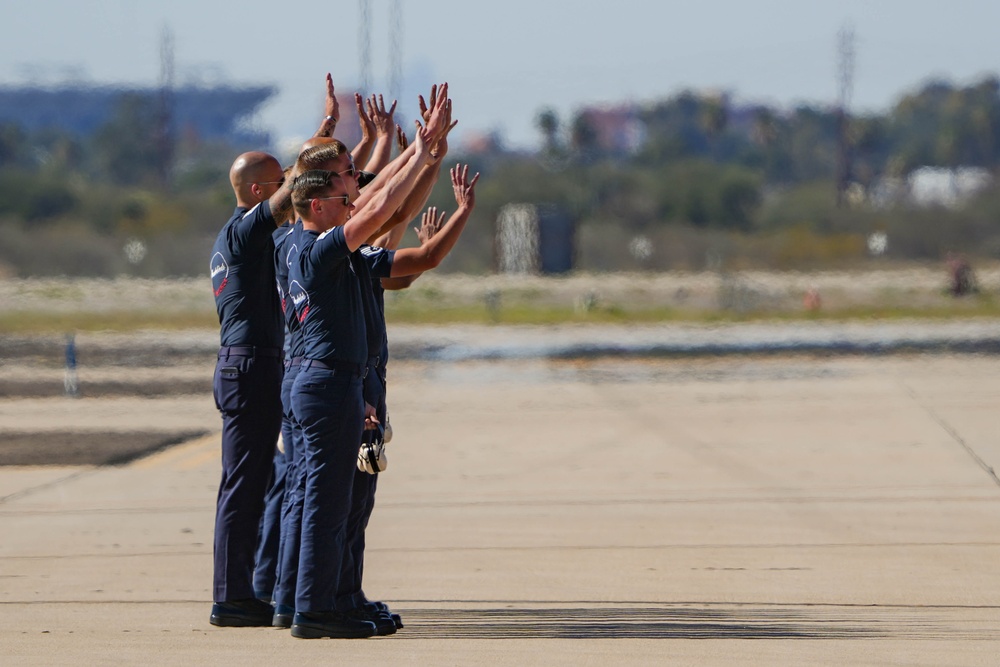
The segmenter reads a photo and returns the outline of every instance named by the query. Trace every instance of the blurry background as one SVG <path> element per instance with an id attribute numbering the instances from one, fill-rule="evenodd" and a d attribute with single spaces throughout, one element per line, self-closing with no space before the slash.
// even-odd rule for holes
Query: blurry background
<path id="1" fill-rule="evenodd" d="M 219 416 L 210 393 L 220 337 L 207 267 L 213 240 L 235 205 L 226 174 L 235 155 L 251 148 L 271 151 L 287 164 L 321 119 L 325 72 L 332 72 L 343 107 L 338 135 L 350 146 L 358 136 L 352 93 L 372 91 L 400 99 L 397 121 L 408 129 L 433 82 L 449 81 L 458 120 L 450 156 L 482 172 L 475 215 L 444 266 L 387 299 L 393 451 L 368 544 L 378 588 L 414 622 L 403 662 L 470 663 L 523 660 L 544 638 L 613 637 L 611 642 L 549 642 L 565 663 L 610 665 L 646 651 L 662 663 L 663 638 L 699 638 L 666 648 L 689 663 L 789 662 L 818 647 L 829 664 L 939 664 L 995 664 L 1000 513 L 997 501 L 1000 289 L 1000 4 L 994 0 L 660 0 L 348 1 L 36 0 L 4 7 L 0 45 L 0 549 L 0 641 L 15 661 L 51 664 L 60 650 L 80 664 L 107 664 L 108 652 L 200 664 L 211 652 L 287 659 L 275 633 L 224 637 L 196 631 L 207 621 L 213 504 L 219 477 Z M 430 203 L 454 207 L 445 176 Z"/>
<path id="2" fill-rule="evenodd" d="M 343 105 L 339 135 L 351 146 L 358 135 L 352 93 L 380 92 L 401 100 L 397 120 L 410 129 L 418 96 L 438 81 L 449 80 L 459 121 L 450 159 L 466 161 L 483 173 L 474 220 L 441 271 L 476 275 L 502 271 L 555 274 L 615 271 L 706 272 L 725 277 L 716 298 L 762 308 L 774 294 L 738 273 L 751 270 L 808 271 L 926 268 L 939 277 L 932 290 L 976 291 L 1000 257 L 1000 193 L 994 180 L 1000 153 L 1000 45 L 993 34 L 1000 7 L 986 0 L 807 3 L 788 1 L 665 3 L 583 1 L 571 4 L 519 1 L 458 6 L 440 1 L 363 0 L 342 3 L 300 2 L 286 8 L 256 0 L 238 3 L 59 2 L 43 0 L 6 13 L 0 69 L 0 277 L 206 277 L 210 243 L 234 206 L 226 174 L 234 155 L 248 149 L 270 150 L 287 163 L 319 122 L 325 72 L 332 71 Z M 430 203 L 454 207 L 445 177 Z M 570 304 L 595 306 L 594 288 L 583 286 Z M 672 287 L 682 304 L 692 289 Z"/>

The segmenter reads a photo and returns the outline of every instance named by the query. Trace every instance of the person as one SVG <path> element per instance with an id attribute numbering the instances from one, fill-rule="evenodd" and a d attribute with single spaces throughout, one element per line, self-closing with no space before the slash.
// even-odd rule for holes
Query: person
<path id="1" fill-rule="evenodd" d="M 378 478 L 380 456 L 384 456 L 384 445 L 391 436 L 388 426 L 388 412 L 386 403 L 388 343 L 385 321 L 384 289 L 398 290 L 408 288 L 421 273 L 395 277 L 372 278 L 362 259 L 370 260 L 380 252 L 397 249 L 408 221 L 424 206 L 440 173 L 440 164 L 448 149 L 447 136 L 457 123 L 451 121 L 451 104 L 446 102 L 445 130 L 430 150 L 432 160 L 421 172 L 412 193 L 382 229 L 388 229 L 378 239 L 370 238 L 359 254 L 352 254 L 352 261 L 362 286 L 364 311 L 368 338 L 369 356 L 363 386 L 364 401 L 375 408 L 380 430 L 365 430 L 358 456 L 358 470 L 355 474 L 350 510 L 346 530 L 347 553 L 343 563 L 339 596 L 351 598 L 356 606 L 366 608 L 370 614 L 389 615 L 398 630 L 403 627 L 402 617 L 383 602 L 369 600 L 363 590 L 365 533 L 373 511 Z M 424 246 L 441 227 L 444 215 L 438 216 L 434 207 L 424 214 L 421 225 L 417 230 L 418 239 Z M 397 136 L 401 154 L 408 146 L 405 136 L 397 125 Z M 429 111 L 421 96 L 421 112 L 425 121 L 429 121 Z M 435 102 L 436 85 L 431 94 L 431 107 Z"/>
<path id="2" fill-rule="evenodd" d="M 286 421 L 292 429 L 292 436 L 285 439 L 293 442 L 293 453 L 289 465 L 291 473 L 287 473 L 286 500 L 282 507 L 280 551 L 278 575 L 273 592 L 275 608 L 272 624 L 276 627 L 290 627 L 293 621 L 298 564 L 302 509 L 305 491 L 305 469 L 300 460 L 302 452 L 299 444 L 301 429 L 295 419 L 289 396 L 283 394 L 286 406 Z M 316 169 L 329 170 L 347 178 L 350 193 L 356 197 L 362 176 L 355 167 L 354 153 L 348 153 L 345 145 L 338 140 L 328 137 L 315 137 L 305 143 L 296 163 L 296 169 L 301 173 Z M 380 152 L 378 145 L 391 138 L 392 116 L 395 104 L 386 112 L 383 104 L 374 95 L 369 107 L 378 138 L 376 154 Z M 299 366 L 293 361 L 283 384 L 283 392 L 293 383 Z M 298 324 L 292 317 L 288 322 L 288 329 L 298 339 Z M 423 189 L 426 176 L 425 169 L 418 173 L 417 185 Z M 379 221 L 389 220 L 390 209 L 378 212 Z M 276 264 L 279 284 L 282 280 L 282 260 Z M 300 244 L 288 240 L 287 245 L 295 252 Z M 407 197 L 403 207 L 412 210 L 411 197 Z M 286 299 L 286 304 L 291 307 L 292 299 Z M 287 289 L 287 285 L 279 286 L 279 291 Z M 423 116 L 430 124 L 430 114 Z"/>
<path id="3" fill-rule="evenodd" d="M 948 252 L 946 260 L 946 264 L 949 276 L 949 282 L 948 291 L 952 296 L 959 297 L 979 292 L 975 274 L 971 265 L 965 257 L 959 254 L 952 252 Z"/>
<path id="4" fill-rule="evenodd" d="M 274 608 L 272 622 L 273 627 L 290 628 L 293 622 L 300 550 L 301 522 L 304 501 L 306 469 L 303 462 L 302 429 L 295 415 L 291 397 L 292 388 L 301 366 L 304 353 L 304 343 L 292 296 L 289 292 L 288 275 L 299 249 L 305 241 L 302 237 L 302 221 L 298 220 L 276 245 L 275 264 L 279 290 L 284 296 L 286 327 L 290 336 L 289 347 L 290 361 L 286 363 L 286 371 L 281 390 L 284 413 L 283 434 L 288 462 L 285 493 L 281 511 L 278 565 L 273 591 Z M 339 157 L 339 165 L 348 165 L 346 172 L 349 178 L 355 178 L 351 156 L 343 142 L 332 138 L 314 138 L 306 142 L 296 162 L 296 170 L 302 174 Z"/>
<path id="5" fill-rule="evenodd" d="M 345 526 L 350 506 L 355 459 L 363 428 L 376 426 L 375 408 L 364 405 L 361 383 L 368 354 L 360 284 L 349 258 L 399 207 L 430 158 L 427 143 L 441 132 L 444 103 L 441 99 L 425 128 L 417 121 L 417 135 L 408 158 L 357 214 L 351 196 L 357 189 L 357 179 L 346 176 L 354 170 L 308 170 L 295 179 L 293 202 L 303 222 L 303 243 L 289 271 L 289 289 L 304 336 L 304 359 L 292 390 L 292 408 L 302 428 L 305 483 L 292 635 L 301 638 L 330 637 L 361 637 L 396 631 L 391 618 L 357 607 L 349 597 L 338 597 L 341 568 L 345 553 Z M 381 253 L 373 275 L 390 275 L 392 254 Z M 350 160 L 343 152 L 334 159 Z"/>
<path id="6" fill-rule="evenodd" d="M 296 331 L 293 324 L 289 325 L 288 310 L 294 311 L 285 297 L 287 290 L 287 265 L 278 259 L 284 254 L 282 244 L 294 229 L 294 211 L 290 208 L 284 220 L 276 220 L 281 224 L 273 234 L 275 246 L 275 271 L 278 293 L 285 319 L 284 369 L 281 393 L 283 415 L 282 419 L 280 447 L 274 447 L 271 480 L 266 491 L 263 514 L 260 526 L 253 578 L 253 587 L 257 598 L 268 602 L 272 601 L 280 555 L 280 535 L 282 510 L 284 503 L 286 486 L 293 454 L 293 433 L 289 420 L 285 387 L 289 380 L 291 366 L 296 355 Z M 295 165 L 284 168 L 285 179 L 291 179 Z"/>
<path id="7" fill-rule="evenodd" d="M 302 339 L 292 301 L 286 297 L 288 290 L 288 268 L 298 249 L 298 234 L 302 227 L 293 214 L 289 222 L 275 232 L 275 273 L 285 318 L 286 340 L 285 371 L 281 389 L 283 415 L 281 432 L 284 451 L 275 454 L 275 479 L 268 493 L 264 524 L 269 530 L 263 531 L 253 582 L 260 598 L 271 599 L 274 604 L 273 626 L 286 628 L 290 627 L 294 610 L 294 587 L 297 574 L 299 531 L 302 504 L 299 456 L 301 452 L 301 430 L 295 420 L 291 405 L 290 393 L 302 359 Z M 360 95 L 355 93 L 355 102 L 362 131 L 362 139 L 351 152 L 353 160 L 368 160 L 374 146 L 376 154 L 380 154 L 386 123 L 391 127 L 395 102 L 388 113 L 374 94 L 367 103 L 368 113 Z M 331 136 L 315 136 L 304 144 L 297 161 L 300 172 L 313 168 L 315 160 L 308 158 L 310 148 L 320 145 L 332 144 L 331 150 L 338 155 L 346 151 L 346 146 Z"/>
<path id="8" fill-rule="evenodd" d="M 222 416 L 222 473 L 217 499 L 214 545 L 213 604 L 209 622 L 215 626 L 234 627 L 270 625 L 273 616 L 270 604 L 256 597 L 253 585 L 255 555 L 265 495 L 270 476 L 275 443 L 281 423 L 280 385 L 282 377 L 283 322 L 275 286 L 272 233 L 291 206 L 291 189 L 276 158 L 254 150 L 236 157 L 229 174 L 237 205 L 232 217 L 221 229 L 214 244 L 209 266 L 220 325 L 220 347 L 213 383 L 213 396 Z M 325 116 L 316 134 L 331 135 L 340 116 L 331 76 L 327 75 Z"/>
<path id="9" fill-rule="evenodd" d="M 422 243 L 420 247 L 393 251 L 383 248 L 364 245 L 351 255 L 351 266 L 361 285 L 360 295 L 366 330 L 367 359 L 363 375 L 362 392 L 366 408 L 375 411 L 375 425 L 385 424 L 386 412 L 385 367 L 383 361 L 387 346 L 384 306 L 379 303 L 378 294 L 371 286 L 377 281 L 417 275 L 436 267 L 457 241 L 474 206 L 474 189 L 478 174 L 470 181 L 468 177 L 468 167 L 455 166 L 450 172 L 458 209 L 444 225 L 444 213 L 438 216 L 435 208 L 424 215 Z M 402 626 L 401 618 L 380 601 L 369 601 L 362 590 L 365 532 L 373 507 L 378 477 L 356 469 L 351 487 L 351 498 L 345 529 L 345 552 L 341 560 L 341 570 L 336 597 L 338 604 L 369 620 L 385 622 L 387 616 L 393 622 L 392 631 Z M 374 428 L 364 432 L 371 435 Z"/>

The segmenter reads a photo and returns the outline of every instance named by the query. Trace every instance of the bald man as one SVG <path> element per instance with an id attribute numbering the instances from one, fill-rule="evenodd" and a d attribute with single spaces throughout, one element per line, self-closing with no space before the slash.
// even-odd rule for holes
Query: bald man
<path id="1" fill-rule="evenodd" d="M 230 169 L 230 180 L 237 203 L 235 212 L 221 230 L 214 244 L 209 266 L 220 324 L 220 347 L 213 385 L 215 402 L 222 415 L 222 476 L 218 493 L 214 546 L 214 603 L 209 621 L 215 626 L 270 626 L 274 611 L 268 601 L 256 599 L 252 581 L 259 526 L 271 471 L 275 444 L 281 425 L 282 411 L 280 398 L 284 329 L 280 299 L 275 286 L 273 232 L 291 209 L 290 187 L 276 158 L 257 150 L 238 156 Z M 326 115 L 316 135 L 330 136 L 340 116 L 331 77 L 327 75 Z"/>

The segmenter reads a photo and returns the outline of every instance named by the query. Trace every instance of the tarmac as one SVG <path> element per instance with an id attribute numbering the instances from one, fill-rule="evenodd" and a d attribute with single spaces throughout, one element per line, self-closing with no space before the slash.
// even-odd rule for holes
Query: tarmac
<path id="1" fill-rule="evenodd" d="M 685 359 L 505 359 L 501 361 L 403 361 L 390 365 L 389 406 L 394 435 L 368 535 L 365 591 L 402 614 L 406 626 L 394 636 L 364 640 L 298 640 L 275 628 L 221 629 L 210 625 L 214 504 L 219 478 L 219 420 L 210 395 L 106 399 L 5 399 L 0 405 L 0 432 L 28 429 L 206 430 L 209 434 L 119 466 L 0 467 L 0 665 L 274 665 L 350 664 L 437 665 L 996 665 L 1000 654 L 1000 446 L 995 415 L 1000 401 L 1000 357 L 981 354 L 827 356 L 795 355 Z"/>

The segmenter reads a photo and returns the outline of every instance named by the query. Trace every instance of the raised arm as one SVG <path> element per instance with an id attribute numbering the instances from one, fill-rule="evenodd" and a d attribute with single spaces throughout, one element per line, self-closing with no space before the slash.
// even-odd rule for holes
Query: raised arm
<path id="1" fill-rule="evenodd" d="M 274 218 L 277 226 L 287 219 L 292 211 L 291 186 L 293 179 L 286 174 L 283 182 L 275 194 L 270 197 L 268 201 L 272 215 Z"/>
<path id="2" fill-rule="evenodd" d="M 413 188 L 421 169 L 431 160 L 427 144 L 431 133 L 417 122 L 417 133 L 413 145 L 413 154 L 404 166 L 385 187 L 381 188 L 363 209 L 355 211 L 344 226 L 345 240 L 350 251 L 356 250 L 382 226 L 400 206 L 407 195 Z"/>
<path id="3" fill-rule="evenodd" d="M 361 128 L 362 136 L 360 141 L 351 152 L 355 164 L 363 164 L 368 161 L 375 144 L 375 138 L 376 128 L 373 121 L 366 112 L 364 108 L 364 101 L 360 94 L 355 93 L 355 102 Z"/>
<path id="4" fill-rule="evenodd" d="M 418 212 L 424 207 L 437 180 L 440 172 L 439 164 L 436 160 L 422 168 L 414 186 L 401 205 L 379 229 L 368 240 L 369 244 L 390 249 L 395 249 L 405 231 L 407 223 L 415 218 Z M 396 230 L 401 230 L 396 237 L 395 245 L 390 245 L 390 239 Z"/>
<path id="5" fill-rule="evenodd" d="M 437 136 L 441 134 L 447 126 L 446 117 L 448 83 L 443 83 L 440 88 L 432 88 L 436 95 L 430 108 L 426 107 L 421 96 L 420 100 L 422 113 L 425 117 L 425 126 L 429 133 L 428 145 L 434 145 Z M 411 144 L 394 160 L 381 170 L 373 182 L 364 188 L 359 198 L 355 203 L 358 209 L 364 208 L 371 199 L 377 194 L 378 190 L 390 181 L 409 160 L 413 153 L 415 147 Z M 426 115 L 422 112 L 426 109 Z"/>
<path id="6" fill-rule="evenodd" d="M 290 171 L 286 169 L 283 183 L 276 193 L 269 198 L 270 209 L 276 221 L 284 221 L 292 211 L 291 186 L 296 174 L 293 167 Z M 329 72 L 326 76 L 326 97 L 324 107 L 324 117 L 315 136 L 320 137 L 331 136 L 339 119 L 339 104 L 336 97 L 331 75 Z"/>
<path id="7" fill-rule="evenodd" d="M 438 232 L 424 244 L 417 248 L 408 248 L 397 250 L 392 263 L 391 277 L 410 275 L 436 268 L 454 246 L 463 230 L 475 203 L 474 187 L 479 177 L 478 173 L 470 180 L 468 176 L 468 166 L 457 165 L 449 171 L 458 208 Z"/>
<path id="8" fill-rule="evenodd" d="M 439 177 L 440 165 L 448 151 L 447 135 L 457 125 L 457 121 L 451 122 L 452 103 L 448 99 L 445 104 L 445 117 L 444 130 L 436 142 L 430 149 L 431 161 L 422 171 L 413 190 L 395 213 L 368 242 L 373 245 L 395 249 L 403 232 L 397 236 L 396 245 L 388 246 L 380 241 L 388 241 L 389 236 L 394 230 L 404 226 L 416 217 L 418 213 L 425 205 Z M 406 138 L 397 125 L 397 140 L 404 149 Z"/>
<path id="9" fill-rule="evenodd" d="M 402 128 L 399 124 L 396 124 L 396 134 L 397 154 L 400 155 L 408 148 L 409 142 Z"/>
<path id="10" fill-rule="evenodd" d="M 415 219 L 418 213 L 425 205 L 440 175 L 440 163 L 447 150 L 447 142 L 439 142 L 436 147 L 431 149 L 431 162 L 422 169 L 412 190 L 399 208 L 382 227 L 368 240 L 370 244 L 391 249 L 396 248 L 406 228 L 406 224 Z M 395 245 L 390 245 L 390 239 L 396 230 L 400 230 L 396 238 Z"/>
<path id="11" fill-rule="evenodd" d="M 315 137 L 332 137 L 340 117 L 339 103 L 336 97 L 331 75 L 329 72 L 326 76 L 326 87 L 325 116 L 314 136 Z"/>
<path id="12" fill-rule="evenodd" d="M 372 155 L 365 165 L 364 170 L 373 173 L 377 174 L 390 162 L 392 149 L 394 122 L 393 118 L 397 103 L 395 99 L 387 111 L 381 93 L 377 97 L 373 94 L 368 102 L 368 112 L 375 126 L 376 140 Z M 356 164 L 362 164 L 356 160 Z"/>
<path id="13" fill-rule="evenodd" d="M 426 245 L 435 234 L 439 232 L 444 221 L 445 212 L 438 213 L 436 207 L 431 207 L 422 214 L 420 227 L 414 227 L 421 246 Z M 392 278 L 381 278 L 381 284 L 384 290 L 400 290 L 408 288 L 423 273 L 414 273 L 414 274 Z M 406 225 L 400 225 L 385 235 L 386 243 L 377 245 L 390 249 L 396 249 L 406 229 Z"/>

